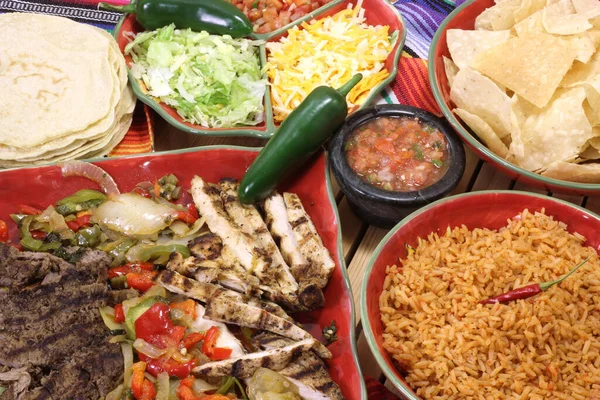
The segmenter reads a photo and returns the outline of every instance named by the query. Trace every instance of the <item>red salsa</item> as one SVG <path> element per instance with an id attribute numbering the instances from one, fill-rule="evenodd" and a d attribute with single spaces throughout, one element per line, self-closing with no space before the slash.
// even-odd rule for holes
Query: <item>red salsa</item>
<path id="1" fill-rule="evenodd" d="M 406 192 L 419 190 L 435 183 L 446 173 L 448 165 L 448 145 L 445 136 L 436 128 L 415 118 L 408 118 L 381 117 L 364 123 L 352 133 L 346 144 L 346 157 L 351 168 L 365 180 L 372 185 L 385 190 Z"/>

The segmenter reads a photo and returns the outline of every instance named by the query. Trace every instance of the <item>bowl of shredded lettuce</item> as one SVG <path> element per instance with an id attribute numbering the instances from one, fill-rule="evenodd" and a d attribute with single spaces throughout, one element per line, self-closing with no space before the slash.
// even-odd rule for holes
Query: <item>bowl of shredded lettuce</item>
<path id="1" fill-rule="evenodd" d="M 129 66 L 129 79 L 133 90 L 137 97 L 156 111 L 169 123 L 179 129 L 191 133 L 208 135 L 270 137 L 274 131 L 273 123 L 265 119 L 265 110 L 271 107 L 267 87 L 267 81 L 263 67 L 265 57 L 264 42 L 245 38 L 235 39 L 227 35 L 212 35 L 204 31 L 196 32 L 189 29 L 178 29 L 171 25 L 152 31 L 143 31 L 131 16 L 126 16 L 116 30 L 117 38 Z"/>

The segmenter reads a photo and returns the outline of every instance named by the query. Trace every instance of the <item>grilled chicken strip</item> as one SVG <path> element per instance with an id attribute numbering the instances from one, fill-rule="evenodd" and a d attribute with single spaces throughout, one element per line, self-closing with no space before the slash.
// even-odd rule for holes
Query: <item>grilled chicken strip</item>
<path id="1" fill-rule="evenodd" d="M 267 222 L 271 235 L 279 244 L 284 259 L 291 267 L 291 272 L 299 284 L 298 296 L 300 301 L 307 309 L 312 310 L 324 307 L 325 300 L 321 289 L 312 279 L 309 269 L 310 264 L 302 253 L 299 243 L 289 222 L 286 208 L 283 197 L 278 193 L 274 191 L 265 201 L 263 205 Z"/>
<path id="2" fill-rule="evenodd" d="M 279 286 L 286 287 L 288 291 L 295 292 L 299 289 L 296 281 L 278 248 L 265 223 L 255 206 L 251 205 L 244 205 L 240 202 L 238 193 L 239 189 L 239 184 L 237 180 L 226 178 L 219 182 L 222 190 L 221 195 L 226 211 L 236 224 L 246 233 L 253 236 L 264 251 L 271 257 L 273 266 L 280 272 Z"/>
<path id="3" fill-rule="evenodd" d="M 228 291 L 216 285 L 208 283 L 203 283 L 189 278 L 174 271 L 168 270 L 163 270 L 154 279 L 156 283 L 162 286 L 166 289 L 174 293 L 186 295 L 188 297 L 201 301 L 206 302 L 212 297 L 223 291 Z"/>
<path id="4" fill-rule="evenodd" d="M 193 178 L 191 191 L 193 199 L 200 214 L 204 216 L 210 230 L 219 236 L 235 257 L 245 269 L 258 277 L 262 284 L 271 289 L 266 294 L 270 299 L 293 307 L 297 302 L 295 291 L 291 291 L 289 286 L 280 282 L 286 282 L 284 277 L 285 273 L 274 264 L 272 258 L 262 249 L 254 238 L 242 230 L 239 225 L 232 220 L 224 208 L 219 188 L 213 185 L 208 184 L 197 176 Z"/>
<path id="5" fill-rule="evenodd" d="M 335 263 L 327 249 L 320 238 L 312 221 L 306 212 L 299 198 L 295 193 L 283 193 L 284 200 L 287 210 L 288 219 L 292 227 L 296 239 L 300 245 L 300 249 L 305 258 L 309 261 L 310 266 L 305 275 L 322 290 L 326 286 L 332 273 L 335 268 Z"/>
<path id="6" fill-rule="evenodd" d="M 167 269 L 177 272 L 188 277 L 192 277 L 201 282 L 210 283 L 219 283 L 226 288 L 250 295 L 260 297 L 263 292 L 259 287 L 260 283 L 257 277 L 248 273 L 243 267 L 231 260 L 231 256 L 227 257 L 228 253 L 227 248 L 224 247 L 220 238 L 212 232 L 198 236 L 188 244 L 192 256 L 184 259 L 182 255 L 178 253 L 173 253 L 167 265 Z"/>
<path id="7" fill-rule="evenodd" d="M 218 295 L 211 298 L 207 301 L 206 312 L 206 317 L 212 320 L 229 323 L 241 326 L 270 331 L 295 340 L 300 340 L 308 338 L 314 339 L 308 332 L 299 327 L 289 320 L 284 319 L 259 307 L 241 302 L 237 298 L 225 295 Z M 321 343 L 316 340 L 315 351 L 323 358 L 331 358 L 331 352 Z"/>
<path id="8" fill-rule="evenodd" d="M 344 397 L 339 387 L 331 378 L 323 361 L 312 352 L 305 352 L 278 372 L 298 386 L 300 396 L 305 399 L 326 400 L 343 400 Z M 290 339 L 268 332 L 262 332 L 252 337 L 252 343 L 254 347 L 264 350 L 270 350 L 283 347 L 294 343 Z"/>
<path id="9" fill-rule="evenodd" d="M 241 379 L 249 378 L 261 367 L 277 371 L 282 369 L 294 359 L 303 353 L 309 351 L 315 343 L 315 339 L 305 339 L 281 348 L 259 352 L 251 353 L 241 357 L 219 361 L 207 363 L 193 369 L 192 374 L 197 377 L 202 377 L 206 376 L 211 377 L 232 376 Z"/>

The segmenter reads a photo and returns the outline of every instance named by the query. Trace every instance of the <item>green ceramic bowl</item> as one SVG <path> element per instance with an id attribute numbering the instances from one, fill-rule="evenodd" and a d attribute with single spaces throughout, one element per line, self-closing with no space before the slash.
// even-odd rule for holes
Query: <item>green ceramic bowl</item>
<path id="1" fill-rule="evenodd" d="M 255 126 L 240 126 L 229 128 L 208 128 L 184 121 L 173 108 L 148 95 L 145 85 L 139 80 L 135 79 L 129 70 L 129 81 L 137 98 L 152 108 L 169 123 L 180 130 L 193 134 L 213 136 L 244 136 L 268 139 L 275 133 L 277 126 L 274 122 L 271 101 L 270 90 L 268 85 L 264 96 L 265 114 L 264 122 Z M 365 16 L 368 23 L 372 25 L 382 24 L 390 26 L 391 36 L 394 42 L 394 46 L 386 61 L 385 65 L 390 73 L 389 77 L 372 89 L 364 104 L 355 109 L 361 109 L 369 105 L 375 98 L 396 76 L 398 63 L 404 44 L 406 33 L 404 21 L 398 10 L 387 0 L 364 0 L 362 6 L 365 10 Z M 284 36 L 290 26 L 295 26 L 307 20 L 315 18 L 317 19 L 332 15 L 345 8 L 350 4 L 355 4 L 356 0 L 335 0 L 312 13 L 296 21 L 289 26 L 260 37 L 269 41 L 275 41 Z M 134 15 L 129 14 L 124 16 L 114 30 L 115 37 L 122 52 L 130 40 L 123 33 L 138 33 L 144 30 L 137 22 Z M 263 44 L 260 48 L 261 65 L 266 65 L 267 59 L 267 51 Z M 128 67 L 132 62 L 131 57 L 125 56 Z"/>
<path id="2" fill-rule="evenodd" d="M 461 138 L 480 158 L 489 163 L 512 179 L 518 180 L 524 184 L 552 192 L 576 195 L 600 195 L 600 184 L 588 184 L 565 181 L 546 177 L 523 169 L 495 154 L 482 143 L 463 122 L 452 113 L 452 105 L 449 94 L 449 87 L 444 68 L 443 56 L 450 57 L 446 39 L 446 32 L 450 29 L 458 29 L 473 30 L 476 17 L 486 9 L 494 5 L 494 0 L 469 0 L 454 10 L 440 25 L 432 41 L 428 56 L 429 70 L 429 80 L 436 100 L 444 115 L 457 132 Z"/>

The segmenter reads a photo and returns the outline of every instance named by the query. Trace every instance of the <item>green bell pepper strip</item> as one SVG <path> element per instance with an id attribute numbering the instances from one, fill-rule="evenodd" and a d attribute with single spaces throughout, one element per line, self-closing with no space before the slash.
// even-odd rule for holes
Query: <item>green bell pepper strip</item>
<path id="1" fill-rule="evenodd" d="M 70 196 L 64 198 L 56 203 L 56 211 L 63 216 L 87 210 L 93 207 L 95 207 L 106 201 L 107 197 L 102 193 L 98 191 L 89 189 L 83 189 Z"/>
<path id="2" fill-rule="evenodd" d="M 136 241 L 132 239 L 127 239 L 120 243 L 112 249 L 107 252 L 113 259 L 111 266 L 117 266 L 122 264 L 125 260 L 125 255 L 129 249 L 135 245 Z"/>
<path id="3" fill-rule="evenodd" d="M 100 9 L 135 14 L 137 20 L 146 30 L 155 30 L 174 23 L 177 28 L 182 29 L 190 28 L 194 31 L 206 31 L 213 34 L 222 35 L 229 35 L 235 38 L 249 36 L 254 28 L 248 18 L 234 5 L 221 0 L 134 0 L 131 4 L 123 6 L 116 6 L 103 2 L 99 3 Z"/>
<path id="4" fill-rule="evenodd" d="M 21 237 L 20 243 L 23 248 L 27 250 L 45 252 L 50 250 L 54 250 L 58 249 L 62 245 L 60 241 L 47 242 L 36 239 L 33 238 L 30 231 L 30 226 L 36 216 L 31 215 L 22 219 L 19 223 L 19 229 Z"/>
<path id="5" fill-rule="evenodd" d="M 140 251 L 138 257 L 139 261 L 146 261 L 162 256 L 169 255 L 174 252 L 180 253 L 186 258 L 191 256 L 190 250 L 187 246 L 179 244 L 171 244 L 167 245 L 161 245 L 151 246 Z"/>
<path id="6" fill-rule="evenodd" d="M 72 241 L 73 245 L 81 246 L 86 247 L 95 247 L 100 241 L 101 230 L 98 225 L 93 225 L 93 226 L 81 229 L 75 234 Z"/>
<path id="7" fill-rule="evenodd" d="M 298 107 L 289 114 L 249 168 L 241 181 L 239 191 L 239 197 L 242 203 L 250 204 L 265 198 L 292 172 L 308 160 L 311 155 L 318 150 L 321 146 L 343 123 L 348 113 L 347 103 L 345 97 L 350 91 L 362 78 L 362 74 L 357 74 L 338 90 L 325 86 L 315 88 Z"/>

